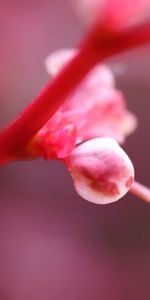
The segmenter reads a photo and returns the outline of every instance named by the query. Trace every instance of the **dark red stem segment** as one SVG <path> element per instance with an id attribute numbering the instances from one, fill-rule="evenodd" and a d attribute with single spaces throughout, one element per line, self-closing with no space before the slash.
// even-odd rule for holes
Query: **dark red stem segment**
<path id="1" fill-rule="evenodd" d="M 15 121 L 13 121 L 9 126 L 0 133 L 0 161 L 7 161 L 8 157 L 11 156 L 18 159 L 26 155 L 26 146 L 31 138 L 40 130 L 52 115 L 56 112 L 59 107 L 76 87 L 93 66 L 104 59 L 123 51 L 150 41 L 150 23 L 134 28 L 129 28 L 121 32 L 113 31 L 96 25 L 91 31 L 81 46 L 81 51 L 77 55 L 63 70 L 53 81 L 48 83 L 46 87 L 36 97 L 18 117 Z"/>

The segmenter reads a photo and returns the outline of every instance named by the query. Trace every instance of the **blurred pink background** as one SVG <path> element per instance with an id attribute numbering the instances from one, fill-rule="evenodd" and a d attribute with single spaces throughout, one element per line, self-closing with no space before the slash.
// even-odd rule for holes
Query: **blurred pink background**
<path id="1" fill-rule="evenodd" d="M 150 287 L 149 283 L 150 273 L 150 206 L 128 194 L 121 200 L 114 204 L 103 206 L 94 205 L 80 198 L 73 189 L 71 178 L 62 164 L 57 162 L 47 162 L 39 160 L 28 162 L 17 162 L 0 168 L 0 300 L 68 300 L 87 299 L 101 300 L 150 299 Z M 47 81 L 48 77 L 43 64 L 45 57 L 52 51 L 65 47 L 74 47 L 85 33 L 85 29 L 71 7 L 69 0 L 39 0 L 35 1 L 1 0 L 0 19 L 0 34 L 1 38 L 0 55 L 0 126 L 3 127 L 10 120 L 25 106 Z M 117 86 L 123 90 L 127 98 L 129 108 L 139 117 L 139 127 L 135 134 L 127 139 L 125 148 L 135 165 L 137 179 L 149 186 L 149 162 L 150 144 L 149 137 L 150 87 L 149 83 L 150 73 L 150 47 L 143 47 L 115 58 L 108 63 L 117 74 Z"/>

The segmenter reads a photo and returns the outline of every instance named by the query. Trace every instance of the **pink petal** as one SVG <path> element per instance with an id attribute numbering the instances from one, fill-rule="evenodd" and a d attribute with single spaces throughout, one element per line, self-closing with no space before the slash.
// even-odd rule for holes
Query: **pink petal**
<path id="1" fill-rule="evenodd" d="M 29 145 L 30 151 L 33 155 L 33 157 L 43 157 L 48 160 L 55 159 L 62 159 L 68 156 L 74 148 L 76 143 L 77 137 L 76 129 L 75 129 L 74 125 L 70 124 L 68 124 L 59 129 L 55 130 L 51 123 L 47 123 L 34 137 L 31 141 Z"/>
<path id="2" fill-rule="evenodd" d="M 114 138 L 119 142 L 123 142 L 126 136 L 135 130 L 137 122 L 135 117 L 127 111 L 124 97 L 123 97 L 122 93 L 116 90 L 114 76 L 108 67 L 104 65 L 98 65 L 90 72 L 72 95 L 66 101 L 61 107 L 57 113 L 53 116 L 49 122 L 49 130 L 54 130 L 53 126 L 55 125 L 55 131 L 59 130 L 68 124 L 73 124 L 76 128 L 78 135 L 77 143 L 91 138 L 108 136 Z M 47 71 L 53 76 L 57 75 L 64 66 L 79 50 L 70 49 L 63 49 L 51 54 L 46 61 Z"/>

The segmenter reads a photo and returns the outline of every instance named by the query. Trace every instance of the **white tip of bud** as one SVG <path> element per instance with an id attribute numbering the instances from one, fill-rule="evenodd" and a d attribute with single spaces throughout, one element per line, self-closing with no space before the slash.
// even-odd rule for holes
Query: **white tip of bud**
<path id="1" fill-rule="evenodd" d="M 73 178 L 75 188 L 78 194 L 85 199 L 91 202 L 99 204 L 106 204 L 114 202 L 118 200 L 126 194 L 130 188 L 133 182 L 134 178 L 134 169 L 131 161 L 127 155 L 118 144 L 116 141 L 110 138 L 97 138 L 88 141 L 80 145 L 74 149 L 69 157 L 68 157 L 66 162 L 69 170 Z"/>

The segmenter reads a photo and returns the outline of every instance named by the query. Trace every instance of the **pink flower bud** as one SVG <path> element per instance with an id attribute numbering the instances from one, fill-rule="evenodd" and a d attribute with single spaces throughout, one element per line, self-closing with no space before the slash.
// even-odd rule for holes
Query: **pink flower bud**
<path id="1" fill-rule="evenodd" d="M 150 1 L 148 0 L 128 0 L 124 1 L 120 0 L 71 0 L 78 15 L 82 20 L 85 24 L 90 25 L 98 21 L 102 22 L 106 25 L 112 26 L 120 30 L 120 28 L 132 25 L 140 22 L 150 17 Z"/>
<path id="2" fill-rule="evenodd" d="M 131 161 L 127 155 L 118 144 L 116 141 L 110 138 L 97 138 L 88 141 L 80 145 L 74 149 L 70 155 L 66 160 L 67 166 L 72 176 L 74 181 L 74 185 L 77 192 L 80 196 L 89 201 L 99 204 L 105 204 L 117 201 L 128 192 L 133 182 L 134 178 L 134 169 Z"/>
<path id="3" fill-rule="evenodd" d="M 104 0 L 71 0 L 71 1 L 76 12 L 79 17 L 86 25 L 90 25 L 94 23 L 97 18 L 102 17 L 103 13 L 103 10 L 105 2 Z"/>

